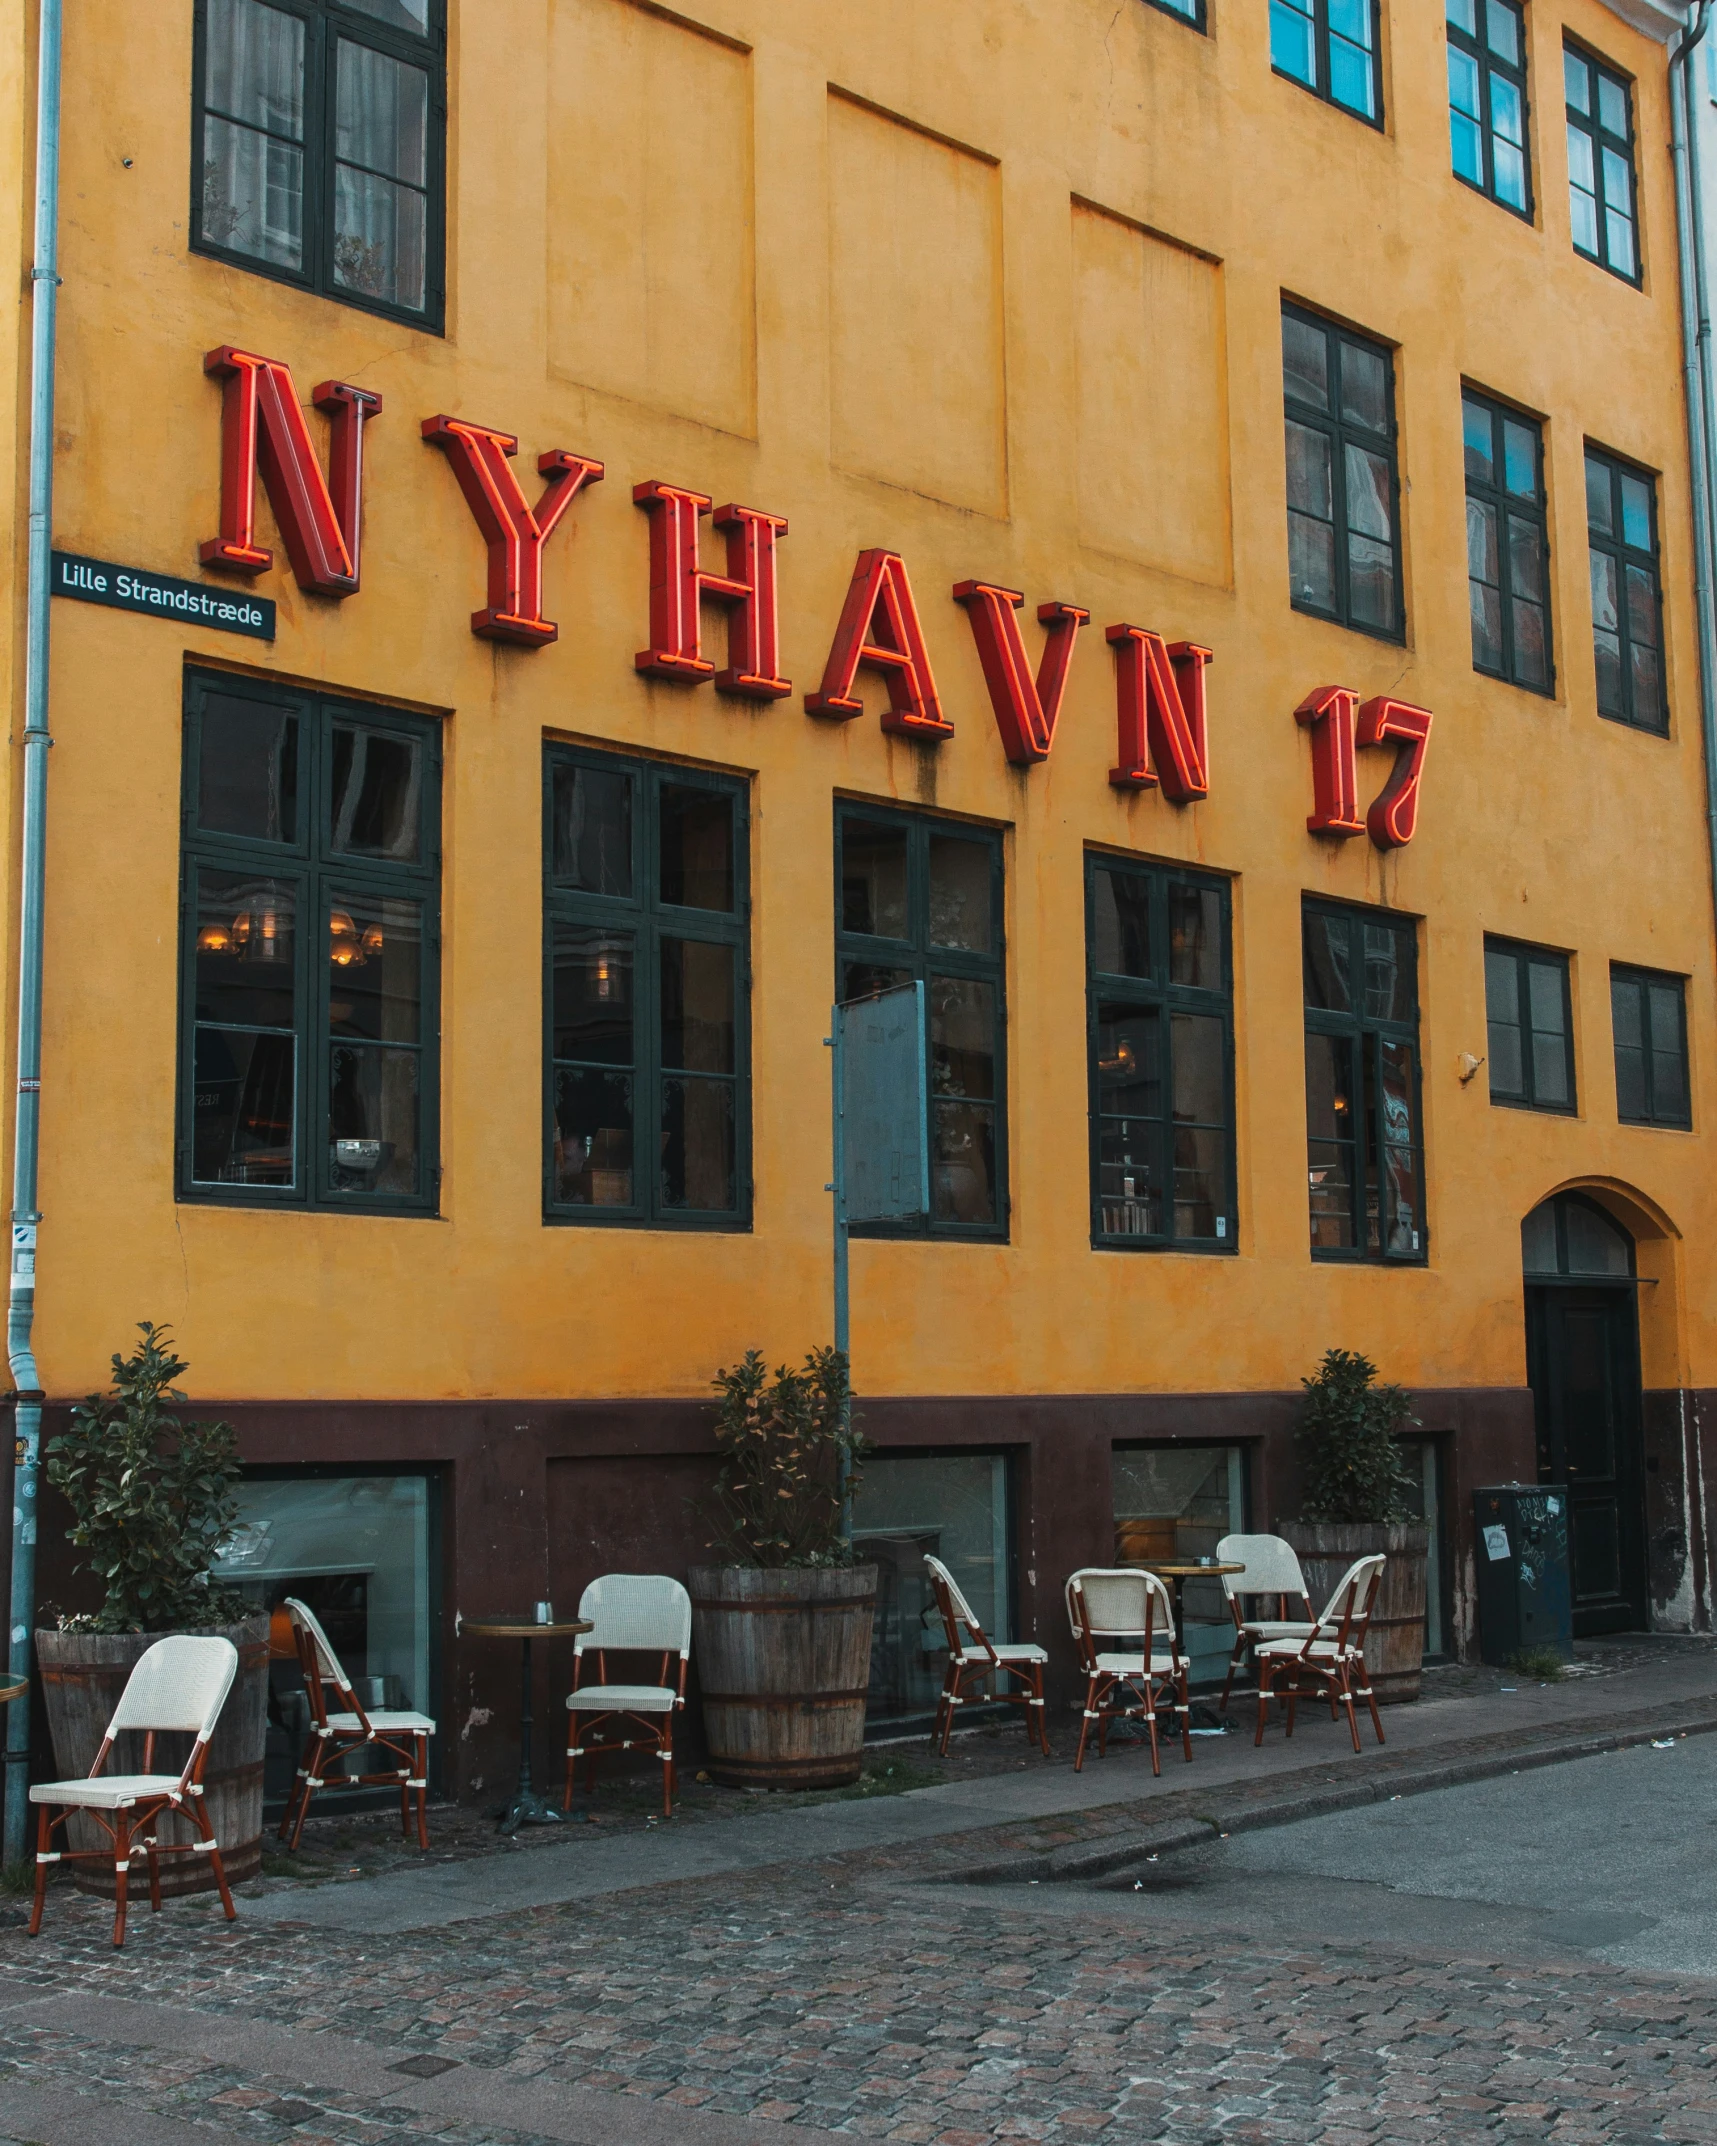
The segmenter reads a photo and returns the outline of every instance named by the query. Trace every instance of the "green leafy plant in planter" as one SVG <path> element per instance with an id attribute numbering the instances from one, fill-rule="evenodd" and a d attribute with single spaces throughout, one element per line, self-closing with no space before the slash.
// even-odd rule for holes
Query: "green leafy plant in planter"
<path id="1" fill-rule="evenodd" d="M 769 1570 L 851 1564 L 852 1550 L 843 1525 L 846 1505 L 858 1487 L 865 1442 L 851 1422 L 848 1360 L 839 1350 L 826 1348 L 809 1352 L 801 1370 L 780 1366 L 771 1378 L 760 1351 L 750 1349 L 737 1366 L 717 1372 L 715 1435 L 722 1457 L 714 1492 L 714 1522 L 719 1532 L 708 1546 L 730 1564 Z"/>
<path id="2" fill-rule="evenodd" d="M 186 1400 L 175 1384 L 189 1367 L 171 1351 L 169 1328 L 140 1323 L 141 1342 L 128 1357 L 113 1354 L 113 1393 L 90 1396 L 73 1411 L 71 1428 L 48 1443 L 45 1456 L 46 1479 L 71 1504 L 74 1520 L 68 1539 L 85 1553 L 84 1562 L 107 1591 L 100 1610 L 64 1621 L 66 1628 L 95 1633 L 159 1632 L 228 1625 L 254 1613 L 240 1594 L 210 1582 L 211 1568 L 236 1519 L 232 1488 L 240 1473 L 234 1431 L 228 1424 L 183 1422 L 167 1404 Z"/>
<path id="3" fill-rule="evenodd" d="M 1306 1474 L 1302 1513 L 1307 1521 L 1343 1524 L 1390 1523 L 1408 1520 L 1411 1483 L 1397 1442 L 1400 1433 L 1418 1420 L 1411 1415 L 1407 1392 L 1398 1385 L 1379 1385 L 1377 1366 L 1360 1353 L 1328 1349 L 1315 1376 L 1301 1380 L 1305 1396 L 1297 1435 Z"/>

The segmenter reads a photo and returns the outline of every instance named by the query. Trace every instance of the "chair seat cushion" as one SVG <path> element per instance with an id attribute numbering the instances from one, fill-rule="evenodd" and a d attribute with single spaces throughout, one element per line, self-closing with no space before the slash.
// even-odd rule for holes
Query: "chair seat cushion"
<path id="1" fill-rule="evenodd" d="M 1047 1664 L 1048 1658 L 1046 1650 L 1036 1645 L 1027 1643 L 995 1643 L 993 1649 L 994 1657 L 1002 1663 Z M 961 1652 L 958 1659 L 963 1666 L 988 1661 L 991 1657 L 980 1650 L 969 1649 Z"/>
<path id="2" fill-rule="evenodd" d="M 1115 1675 L 1142 1675 L 1146 1672 L 1142 1648 L 1137 1654 L 1098 1652 L 1096 1661 L 1099 1672 Z M 1159 1675 L 1167 1674 L 1187 1665 L 1186 1659 L 1163 1647 L 1153 1646 L 1151 1665 L 1152 1672 Z"/>
<path id="3" fill-rule="evenodd" d="M 1281 1621 L 1247 1621 L 1241 1628 L 1246 1637 L 1255 1641 L 1267 1641 L 1285 1639 L 1305 1640 L 1315 1628 L 1309 1622 Z"/>
<path id="4" fill-rule="evenodd" d="M 672 1711 L 677 1703 L 677 1694 L 669 1688 L 618 1684 L 603 1684 L 582 1687 L 569 1694 L 566 1703 L 569 1710 L 602 1712 L 665 1713 Z"/>
<path id="5" fill-rule="evenodd" d="M 32 1785 L 29 1792 L 30 1803 L 103 1809 L 115 1809 L 138 1802 L 165 1797 L 178 1789 L 180 1777 L 176 1775 L 113 1775 L 91 1779 L 69 1780 Z"/>
<path id="6" fill-rule="evenodd" d="M 418 1712 L 407 1710 L 366 1710 L 365 1718 L 371 1729 L 379 1733 L 396 1733 L 415 1732 L 434 1735 L 436 1728 L 434 1720 Z M 362 1724 L 355 1713 L 335 1713 L 328 1716 L 328 1727 L 340 1733 L 362 1733 Z"/>
<path id="7" fill-rule="evenodd" d="M 1362 1650 L 1351 1645 L 1344 1649 L 1339 1649 L 1334 1641 L 1321 1640 L 1313 1642 L 1308 1658 L 1303 1637 L 1299 1639 L 1284 1639 L 1268 1643 L 1258 1649 L 1260 1657 L 1275 1661 L 1289 1660 L 1299 1658 L 1320 1665 L 1333 1664 L 1339 1651 L 1348 1660 L 1357 1659 Z"/>

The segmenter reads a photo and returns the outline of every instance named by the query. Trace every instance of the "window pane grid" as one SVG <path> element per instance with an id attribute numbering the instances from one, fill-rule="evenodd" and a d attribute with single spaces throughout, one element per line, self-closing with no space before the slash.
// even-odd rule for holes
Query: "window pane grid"
<path id="1" fill-rule="evenodd" d="M 1317 96 L 1381 128 L 1382 104 L 1378 62 L 1379 0 L 1270 0 L 1269 20 L 1271 63 L 1274 71 L 1300 84 Z"/>
<path id="2" fill-rule="evenodd" d="M 926 984 L 930 1069 L 928 1117 L 932 1211 L 925 1221 L 863 1225 L 861 1234 L 1005 1239 L 1008 1228 L 1005 1030 L 1001 847 L 990 831 L 854 801 L 836 807 L 836 992 L 842 1002 L 920 979 Z"/>
<path id="3" fill-rule="evenodd" d="M 1585 458 L 1597 707 L 1600 715 L 1658 734 L 1668 734 L 1669 716 L 1663 660 L 1662 603 L 1654 478 L 1588 446 Z"/>
<path id="4" fill-rule="evenodd" d="M 199 86 L 194 157 L 193 244 L 236 263 L 437 331 L 441 326 L 445 139 L 445 29 L 443 0 L 366 0 L 362 6 L 330 0 L 198 0 L 195 30 Z"/>
<path id="5" fill-rule="evenodd" d="M 1293 608 L 1330 618 L 1378 638 L 1404 639 L 1399 528 L 1399 479 L 1391 355 L 1386 349 L 1294 308 L 1284 307 L 1282 316 L 1290 592 Z"/>
<path id="6" fill-rule="evenodd" d="M 1537 422 L 1467 389 L 1463 394 L 1463 431 L 1467 500 L 1469 583 L 1473 662 L 1476 669 L 1546 695 L 1554 690 L 1549 594 L 1547 505 L 1543 482 L 1542 430 Z"/>
<path id="7" fill-rule="evenodd" d="M 551 747 L 544 769 L 545 991 L 544 1209 L 551 1221 L 731 1229 L 750 1226 L 747 826 L 743 785 L 677 768 Z"/>
<path id="8" fill-rule="evenodd" d="M 1612 1030 L 1616 1072 L 1618 1118 L 1623 1122 L 1688 1130 L 1691 1126 L 1684 978 L 1614 965 L 1611 972 Z"/>
<path id="9" fill-rule="evenodd" d="M 1570 964 L 1567 955 L 1487 937 L 1484 948 L 1490 1098 L 1493 1103 L 1572 1115 L 1577 1108 L 1573 1054 Z"/>
<path id="10" fill-rule="evenodd" d="M 1527 115 L 1524 12 L 1517 0 L 1446 0 L 1452 168 L 1460 179 L 1530 222 L 1532 212 L 1526 129 Z"/>
<path id="11" fill-rule="evenodd" d="M 1313 1258 L 1423 1264 L 1429 1253 L 1424 1209 L 1415 927 L 1393 916 L 1308 902 L 1303 909 L 1309 1239 Z"/>
<path id="12" fill-rule="evenodd" d="M 1142 867 L 1091 855 L 1087 860 L 1092 1243 L 1111 1248 L 1238 1249 L 1234 1203 L 1232 1032 L 1228 890 L 1224 882 L 1164 868 Z"/>
<path id="13" fill-rule="evenodd" d="M 1640 282 L 1631 85 L 1585 52 L 1565 45 L 1564 74 L 1572 236 L 1575 248 L 1625 281 Z"/>

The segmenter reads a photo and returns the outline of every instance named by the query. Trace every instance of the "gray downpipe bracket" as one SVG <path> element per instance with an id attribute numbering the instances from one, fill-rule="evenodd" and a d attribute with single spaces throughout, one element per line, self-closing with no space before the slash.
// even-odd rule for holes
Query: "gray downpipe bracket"
<path id="1" fill-rule="evenodd" d="M 40 0 L 33 252 L 26 675 L 20 899 L 20 944 L 14 1187 L 7 1339 L 10 1370 L 16 1388 L 15 1449 L 7 1682 L 28 1678 L 32 1665 L 39 1464 L 43 1393 L 32 1345 L 35 1299 L 47 765 L 49 746 L 49 646 L 55 365 L 58 285 L 57 255 L 61 82 L 61 0 Z M 5 1756 L 4 1855 L 8 1866 L 21 1867 L 26 1859 L 31 1706 L 28 1692 L 9 1705 Z"/>

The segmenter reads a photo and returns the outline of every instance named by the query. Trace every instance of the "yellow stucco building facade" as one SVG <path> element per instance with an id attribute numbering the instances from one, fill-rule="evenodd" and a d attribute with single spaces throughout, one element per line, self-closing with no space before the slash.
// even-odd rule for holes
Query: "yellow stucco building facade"
<path id="1" fill-rule="evenodd" d="M 368 1667 L 457 1727 L 507 1665 L 456 1639 L 454 1617 L 575 1594 L 604 1568 L 682 1570 L 699 1547 L 709 1378 L 754 1343 L 778 1361 L 831 1336 L 829 1005 L 872 981 L 924 977 L 931 1007 L 932 1215 L 853 1243 L 853 1375 L 879 1462 L 859 1514 L 898 1590 L 874 1705 L 906 1719 L 920 1701 L 912 1563 L 940 1541 L 1003 1631 L 1064 1646 L 1059 1583 L 1134 1520 L 1192 1547 L 1293 1510 L 1297 1383 L 1329 1346 L 1363 1351 L 1416 1396 L 1416 1467 L 1439 1542 L 1432 1644 L 1472 1645 L 1472 1485 L 1607 1464 L 1610 1502 L 1584 1522 L 1587 1626 L 1707 1620 L 1702 1477 L 1717 1370 L 1707 1112 L 1717 1106 L 1717 1027 L 1665 50 L 1644 8 L 1307 0 L 684 0 L 165 0 L 73 11 L 66 43 L 54 540 L 58 553 L 276 608 L 271 639 L 71 583 L 54 606 L 37 1350 L 52 1408 L 96 1385 L 139 1318 L 171 1322 L 199 1405 L 238 1423 L 253 1475 L 234 1573 L 266 1589 L 309 1575 Z M 773 516 L 781 692 L 746 698 L 709 678 L 763 600 L 704 590 L 700 676 L 653 672 L 652 542 L 683 569 L 653 483 Z M 865 613 L 850 717 L 818 713 L 857 566 L 915 603 L 923 663 Z M 357 586 L 321 594 L 299 555 L 317 515 L 269 383 L 297 405 Z M 1024 595 L 1013 688 L 1046 753 L 1014 759 L 973 582 Z M 1127 670 L 1116 624 L 1211 653 L 1145 669 L 1150 781 L 1121 785 Z M 9 446 L 19 536 L 4 556 L 15 723 L 22 704 L 23 432 Z M 473 1788 L 507 1747 L 497 1727 L 447 1737 L 449 1780 Z M 14 6 L 2 89 L 27 150 L 29 26 Z M 892 696 L 930 687 L 946 729 L 886 728 Z M 425 436 L 435 417 L 512 436 L 512 457 Z M 234 513 L 254 490 L 256 563 L 233 571 Z M 735 578 L 724 535 L 702 517 L 701 572 Z M 315 395 L 329 381 L 380 399 L 364 423 Z M 28 313 L 0 359 L 24 411 Z M 1421 769 L 1388 709 L 1431 712 Z M 346 513 L 335 436 L 362 448 Z M 263 977 L 264 913 L 291 945 Z M 1062 697 L 1039 655 L 1072 639 Z M 236 432 L 250 384 L 262 463 Z M 1408 799 L 1376 838 L 1393 769 Z"/>

